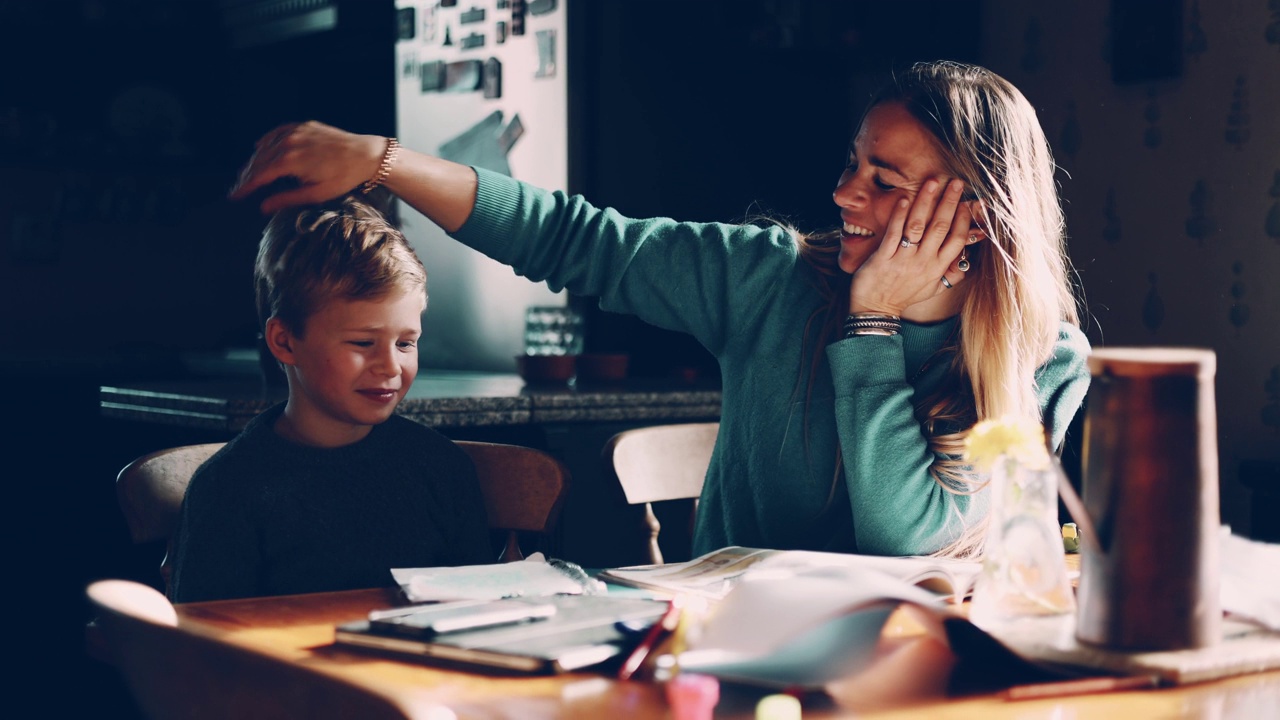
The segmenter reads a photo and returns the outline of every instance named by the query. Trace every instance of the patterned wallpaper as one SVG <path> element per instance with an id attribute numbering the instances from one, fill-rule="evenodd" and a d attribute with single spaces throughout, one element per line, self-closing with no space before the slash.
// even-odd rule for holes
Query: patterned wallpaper
<path id="1" fill-rule="evenodd" d="M 1248 532 L 1250 491 L 1238 482 L 1241 460 L 1280 460 L 1280 0 L 1185 0 L 1168 5 L 1181 9 L 1181 38 L 1170 34 L 1181 69 L 1157 79 L 1120 83 L 1113 80 L 1117 20 L 1109 2 L 1027 3 L 1016 0 L 987 0 L 983 6 L 983 63 L 1019 86 L 1037 108 L 1062 170 L 1059 177 L 1066 206 L 1071 257 L 1078 270 L 1090 316 L 1087 331 L 1095 346 L 1192 346 L 1213 348 L 1217 355 L 1216 385 L 1223 520 L 1243 532 Z"/>

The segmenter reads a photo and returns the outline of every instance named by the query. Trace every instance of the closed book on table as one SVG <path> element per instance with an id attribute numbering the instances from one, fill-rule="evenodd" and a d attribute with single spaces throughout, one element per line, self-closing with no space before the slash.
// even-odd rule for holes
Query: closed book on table
<path id="1" fill-rule="evenodd" d="M 371 649 L 406 657 L 526 673 L 555 673 L 571 671 L 602 663 L 629 651 L 636 641 L 636 632 L 654 623 L 667 611 L 669 603 L 653 599 L 604 595 L 555 595 L 532 599 L 513 599 L 494 602 L 527 602 L 554 606 L 554 612 L 524 621 L 450 632 L 424 633 L 416 637 L 384 622 L 361 620 L 338 625 L 335 629 L 335 645 Z M 477 606 L 477 612 L 486 611 L 483 604 Z"/>

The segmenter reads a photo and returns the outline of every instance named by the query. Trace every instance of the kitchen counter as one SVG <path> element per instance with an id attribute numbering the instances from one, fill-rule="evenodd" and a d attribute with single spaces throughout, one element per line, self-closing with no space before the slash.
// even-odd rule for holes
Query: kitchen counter
<path id="1" fill-rule="evenodd" d="M 530 386 L 515 374 L 465 372 L 423 369 L 396 413 L 434 427 L 450 428 L 561 423 L 623 422 L 657 423 L 719 419 L 721 395 L 718 388 L 672 380 L 635 379 L 613 384 L 580 384 L 553 386 Z M 100 412 L 105 417 L 235 433 L 240 431 L 252 417 L 286 397 L 286 388 L 265 386 L 259 377 L 248 376 L 136 383 L 100 387 Z"/>

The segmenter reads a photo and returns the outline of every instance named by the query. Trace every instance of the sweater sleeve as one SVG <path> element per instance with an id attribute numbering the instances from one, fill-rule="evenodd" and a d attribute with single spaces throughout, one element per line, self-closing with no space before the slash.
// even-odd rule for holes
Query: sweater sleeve
<path id="1" fill-rule="evenodd" d="M 1067 430 L 1083 403 L 1091 382 L 1091 375 L 1087 362 L 1091 347 L 1084 333 L 1077 327 L 1063 322 L 1052 358 L 1037 371 L 1036 381 L 1042 416 L 1045 420 L 1046 430 L 1050 435 L 1052 448 L 1060 450 L 1065 439 Z"/>
<path id="2" fill-rule="evenodd" d="M 261 594 L 258 585 L 261 564 L 256 532 L 246 514 L 246 498 L 228 489 L 228 485 L 212 465 L 206 464 L 195 472 L 184 498 L 174 549 L 174 561 L 169 593 L 172 602 L 190 602 L 255 596 Z"/>
<path id="3" fill-rule="evenodd" d="M 842 340 L 828 346 L 827 353 L 834 379 L 836 420 L 858 551 L 866 554 L 893 555 L 928 554 L 947 544 L 940 539 L 953 515 L 959 513 L 968 523 L 972 497 L 950 493 L 934 481 L 928 470 L 934 458 L 913 409 L 913 388 L 905 379 L 902 336 L 867 336 Z"/>
<path id="4" fill-rule="evenodd" d="M 532 281 L 545 281 L 554 291 L 566 288 L 577 294 L 599 297 L 602 310 L 631 314 L 662 328 L 689 333 L 713 354 L 720 354 L 732 331 L 729 325 L 750 322 L 766 309 L 768 294 L 757 290 L 774 287 L 796 262 L 795 242 L 783 228 L 762 229 L 754 226 L 677 222 L 666 218 L 630 219 L 610 209 L 597 209 L 578 196 L 546 191 L 479 168 L 477 202 L 470 218 L 454 235 L 456 239 L 505 264 Z"/>
<path id="5" fill-rule="evenodd" d="M 934 553 L 958 537 L 962 529 L 981 521 L 988 511 L 987 493 L 968 495 L 949 491 L 934 480 L 928 469 L 935 458 L 913 410 L 913 389 L 904 376 L 903 346 L 901 336 L 869 336 L 838 341 L 827 348 L 836 390 L 835 411 L 858 551 L 869 554 L 906 555 Z M 1043 417 L 1050 418 L 1052 441 L 1058 447 L 1087 390 L 1090 378 L 1085 360 L 1089 345 L 1077 328 L 1064 324 L 1052 357 L 1036 371 L 1037 392 Z"/>

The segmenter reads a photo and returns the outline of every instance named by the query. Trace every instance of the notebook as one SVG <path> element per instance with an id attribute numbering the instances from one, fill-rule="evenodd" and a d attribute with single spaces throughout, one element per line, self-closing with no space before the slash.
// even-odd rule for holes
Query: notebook
<path id="1" fill-rule="evenodd" d="M 792 573 L 831 569 L 851 572 L 870 571 L 890 575 L 902 581 L 944 596 L 954 604 L 961 604 L 971 593 L 983 566 L 980 562 L 928 557 L 891 557 L 797 550 L 785 551 L 729 546 L 711 552 L 686 562 L 635 566 L 604 570 L 597 577 L 609 582 L 673 595 L 690 594 L 717 600 L 724 598 L 742 578 L 757 572 Z"/>
<path id="2" fill-rule="evenodd" d="M 340 624 L 335 629 L 335 645 L 376 650 L 403 657 L 524 673 L 563 673 L 602 663 L 629 651 L 636 642 L 637 634 L 657 621 L 668 608 L 669 602 L 654 599 L 603 595 L 555 595 L 538 598 L 519 598 L 496 602 L 514 603 L 523 602 L 554 606 L 554 612 L 520 622 L 449 632 L 425 633 L 420 637 L 412 637 L 381 622 L 362 620 Z M 477 606 L 477 612 L 485 611 L 482 604 Z"/>

